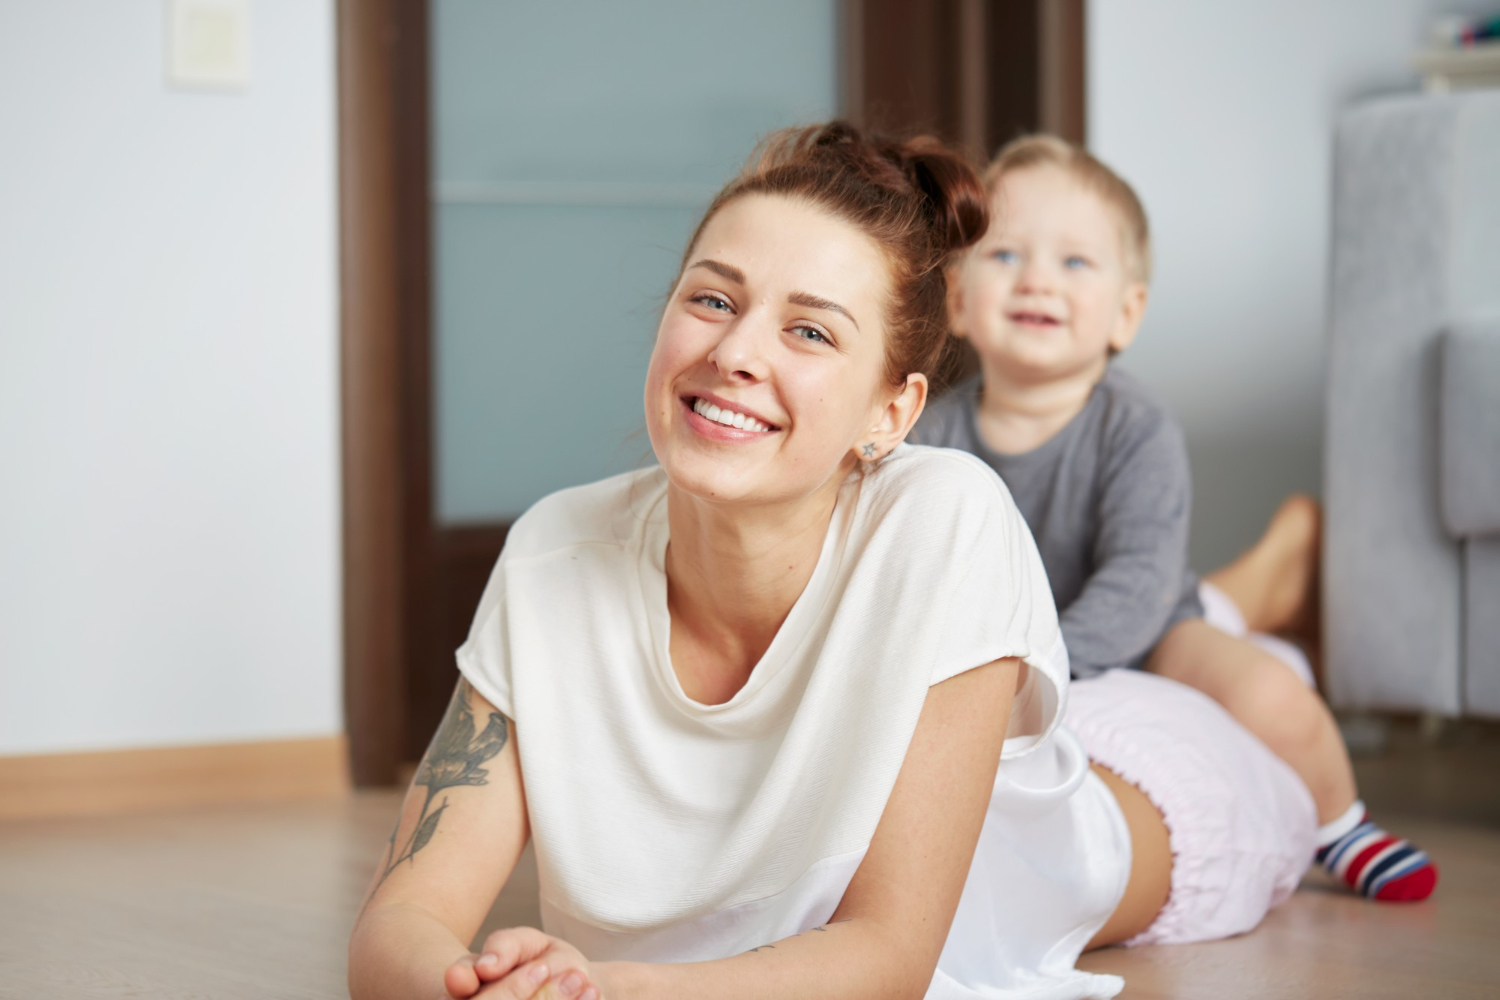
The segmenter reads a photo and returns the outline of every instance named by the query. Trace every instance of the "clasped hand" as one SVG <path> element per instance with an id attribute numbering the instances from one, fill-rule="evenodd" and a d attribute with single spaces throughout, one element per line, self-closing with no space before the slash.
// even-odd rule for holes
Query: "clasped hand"
<path id="1" fill-rule="evenodd" d="M 481 950 L 456 961 L 445 970 L 444 983 L 448 995 L 456 1000 L 551 1000 L 602 1000 L 600 989 L 592 983 L 589 962 L 578 950 L 566 942 L 534 928 L 520 927 L 496 931 L 487 937 Z"/>

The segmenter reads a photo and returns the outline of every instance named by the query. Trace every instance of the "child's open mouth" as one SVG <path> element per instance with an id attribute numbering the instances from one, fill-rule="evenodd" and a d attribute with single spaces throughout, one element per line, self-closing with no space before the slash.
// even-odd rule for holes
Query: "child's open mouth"
<path id="1" fill-rule="evenodd" d="M 1054 327 L 1060 325 L 1061 321 L 1045 314 L 1025 311 L 1019 311 L 1008 314 L 1008 318 L 1017 325 L 1042 327 Z"/>

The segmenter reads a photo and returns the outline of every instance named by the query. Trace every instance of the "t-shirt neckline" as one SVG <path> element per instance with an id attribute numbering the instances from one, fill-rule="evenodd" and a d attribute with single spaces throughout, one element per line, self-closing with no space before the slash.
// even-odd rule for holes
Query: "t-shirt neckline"
<path id="1" fill-rule="evenodd" d="M 1036 463 L 1045 462 L 1067 446 L 1068 442 L 1079 433 L 1087 415 L 1100 399 L 1100 388 L 1109 377 L 1113 369 L 1107 368 L 1105 374 L 1093 386 L 1083 407 L 1047 440 L 1027 451 L 1012 453 L 999 451 L 991 447 L 984 438 L 978 422 L 983 390 L 983 375 L 975 376 L 969 389 L 972 394 L 972 405 L 966 407 L 970 435 L 982 458 L 994 469 L 1003 465 L 1015 469 Z"/>
<path id="2" fill-rule="evenodd" d="M 699 702 L 685 694 L 670 658 L 670 614 L 668 606 L 665 555 L 669 537 L 667 489 L 665 485 L 642 521 L 638 561 L 638 578 L 650 632 L 652 671 L 665 694 L 678 709 L 690 715 L 730 717 L 755 710 L 760 694 L 782 676 L 816 632 L 816 625 L 829 601 L 845 551 L 847 535 L 860 494 L 860 476 L 857 470 L 841 485 L 813 573 L 742 688 L 726 701 L 715 705 Z"/>

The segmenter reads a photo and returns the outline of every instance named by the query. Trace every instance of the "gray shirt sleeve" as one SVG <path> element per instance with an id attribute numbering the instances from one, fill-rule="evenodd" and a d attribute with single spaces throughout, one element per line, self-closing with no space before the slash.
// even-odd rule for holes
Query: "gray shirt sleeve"
<path id="1" fill-rule="evenodd" d="M 1191 486 L 1186 448 L 1178 426 L 1164 415 L 1159 419 L 1106 429 L 1119 440 L 1109 441 L 1103 451 L 1108 457 L 1098 483 L 1097 526 L 1092 555 L 1094 569 L 1076 598 L 1060 613 L 1060 623 L 1076 676 L 1085 676 L 1115 667 L 1138 666 L 1174 619 L 1182 617 L 1187 560 Z"/>

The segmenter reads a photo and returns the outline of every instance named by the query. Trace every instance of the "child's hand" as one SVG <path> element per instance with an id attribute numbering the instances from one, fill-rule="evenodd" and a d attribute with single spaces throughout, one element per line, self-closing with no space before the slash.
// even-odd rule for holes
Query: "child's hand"
<path id="1" fill-rule="evenodd" d="M 581 953 L 566 942 L 533 928 L 520 927 L 497 931 L 487 938 L 480 953 L 466 956 L 453 964 L 445 971 L 444 984 L 450 997 L 463 1000 L 600 1000 L 600 991 L 590 981 L 588 962 Z"/>

